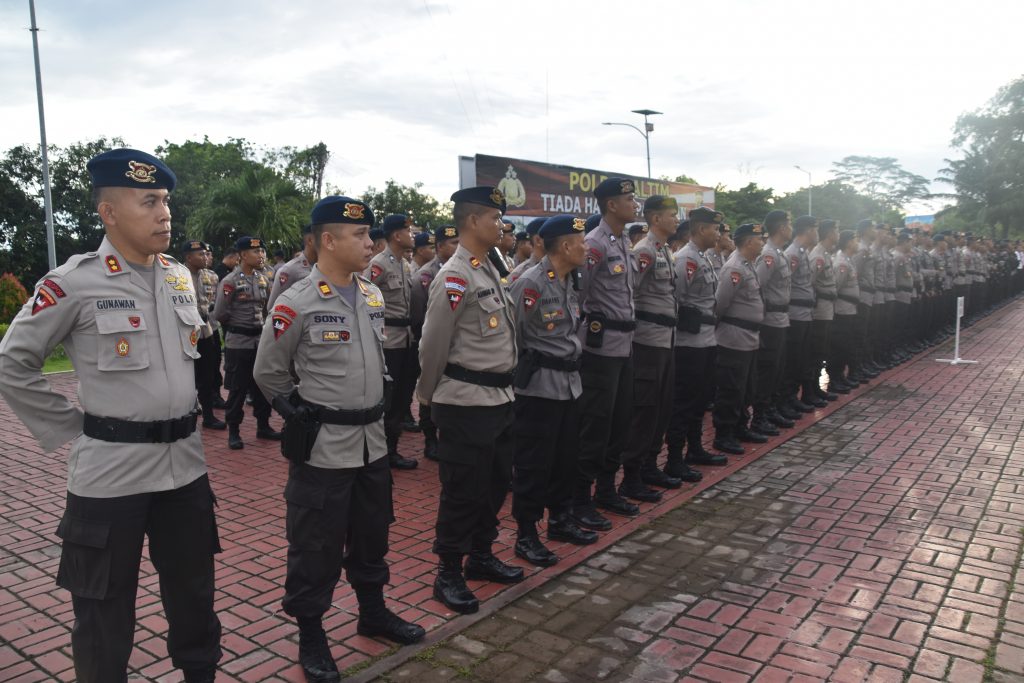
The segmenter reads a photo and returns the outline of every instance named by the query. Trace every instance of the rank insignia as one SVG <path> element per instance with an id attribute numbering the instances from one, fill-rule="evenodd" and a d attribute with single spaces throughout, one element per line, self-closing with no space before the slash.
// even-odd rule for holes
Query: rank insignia
<path id="1" fill-rule="evenodd" d="M 694 260 L 687 259 L 686 264 L 686 277 L 687 281 L 690 281 L 696 273 L 698 269 L 698 265 Z"/>
<path id="2" fill-rule="evenodd" d="M 768 268 L 772 268 L 774 264 L 774 256 L 767 254 L 763 256 L 764 262 Z"/>
<path id="3" fill-rule="evenodd" d="M 187 277 L 179 276 L 176 279 L 175 284 L 172 285 L 172 289 L 176 291 L 189 291 L 190 288 Z"/>
<path id="4" fill-rule="evenodd" d="M 57 301 L 47 290 L 40 287 L 34 299 L 32 311 L 32 315 L 33 315 L 46 308 L 56 305 Z"/>
<path id="5" fill-rule="evenodd" d="M 371 266 L 370 273 L 370 281 L 376 282 L 377 278 L 383 273 L 383 268 L 379 265 L 375 264 Z"/>
<path id="6" fill-rule="evenodd" d="M 336 342 L 341 341 L 341 332 L 336 330 L 323 330 L 321 337 L 323 342 Z"/>
<path id="7" fill-rule="evenodd" d="M 530 311 L 539 297 L 539 291 L 527 288 L 523 292 L 523 301 L 525 310 Z"/>
<path id="8" fill-rule="evenodd" d="M 57 283 L 50 279 L 44 279 L 42 284 L 48 288 L 57 298 L 63 298 L 67 295 L 64 291 Z"/>
<path id="9" fill-rule="evenodd" d="M 157 257 L 162 266 L 166 267 L 170 267 L 170 263 L 167 258 L 162 255 L 163 254 L 158 254 Z"/>
<path id="10" fill-rule="evenodd" d="M 374 294 L 370 294 L 366 300 L 367 305 L 374 308 L 384 306 L 383 302 Z"/>
<path id="11" fill-rule="evenodd" d="M 322 296 L 329 296 L 333 293 L 326 281 L 319 281 L 318 285 L 318 289 Z"/>
<path id="12" fill-rule="evenodd" d="M 364 219 L 365 214 L 365 209 L 364 205 L 355 203 L 345 203 L 342 215 L 346 218 L 354 220 Z"/>
<path id="13" fill-rule="evenodd" d="M 139 328 L 141 321 L 141 316 L 129 316 L 128 319 L 129 324 L 134 328 Z"/>
<path id="14" fill-rule="evenodd" d="M 488 326 L 490 329 L 494 329 L 498 327 L 499 322 L 497 317 L 492 315 L 488 320 Z"/>
<path id="15" fill-rule="evenodd" d="M 169 274 L 165 276 L 165 282 L 172 285 L 176 283 L 178 281 L 177 280 L 176 276 L 172 274 Z"/>
<path id="16" fill-rule="evenodd" d="M 115 346 L 115 350 L 118 356 L 125 357 L 129 354 L 130 348 L 129 342 L 125 337 L 121 337 Z"/>
<path id="17" fill-rule="evenodd" d="M 552 270 L 548 270 L 547 272 L 547 276 L 549 280 L 555 280 L 556 276 L 556 272 Z"/>
<path id="18" fill-rule="evenodd" d="M 474 257 L 471 257 L 469 261 L 471 266 L 475 269 L 477 269 L 481 267 L 481 262 L 477 257 L 473 256 Z"/>
<path id="19" fill-rule="evenodd" d="M 129 170 L 125 172 L 125 177 L 140 183 L 155 183 L 156 179 L 153 177 L 157 170 L 156 166 L 142 162 L 128 161 Z"/>
<path id="20" fill-rule="evenodd" d="M 645 253 L 640 253 L 638 257 L 638 263 L 640 272 L 644 272 L 651 263 L 651 258 L 649 254 Z M 621 272 L 621 270 L 617 270 L 614 272 Z M 616 266 L 616 268 L 620 268 L 620 266 Z"/>
<path id="21" fill-rule="evenodd" d="M 274 315 L 272 319 L 272 325 L 273 327 L 275 340 L 285 333 L 292 323 L 291 319 L 285 316 L 279 315 Z"/>
<path id="22" fill-rule="evenodd" d="M 106 266 L 109 272 L 113 273 L 117 273 L 122 272 L 122 268 L 119 263 L 118 259 L 113 255 L 108 255 L 105 260 Z"/>
<path id="23" fill-rule="evenodd" d="M 279 304 L 274 307 L 274 313 L 281 313 L 289 316 L 293 318 L 297 318 L 297 313 L 291 308 L 283 304 Z"/>
<path id="24" fill-rule="evenodd" d="M 198 341 L 199 336 L 198 331 L 194 329 L 191 333 L 189 339 L 192 346 L 196 346 Z"/>
<path id="25" fill-rule="evenodd" d="M 454 311 L 462 299 L 465 293 L 467 283 L 465 279 L 449 276 L 445 280 L 445 287 L 446 295 L 449 301 L 452 310 Z"/>
<path id="26" fill-rule="evenodd" d="M 742 278 L 739 272 L 734 271 L 730 273 L 730 278 L 735 287 L 740 284 Z"/>

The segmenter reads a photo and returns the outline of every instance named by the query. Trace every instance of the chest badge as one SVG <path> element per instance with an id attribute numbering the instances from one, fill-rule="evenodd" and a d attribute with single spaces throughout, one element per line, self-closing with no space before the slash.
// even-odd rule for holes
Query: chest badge
<path id="1" fill-rule="evenodd" d="M 497 317 L 492 315 L 488 321 L 488 326 L 490 329 L 494 329 L 498 327 L 499 322 Z"/>
<path id="2" fill-rule="evenodd" d="M 190 342 L 193 347 L 197 345 L 199 335 L 197 330 L 193 330 L 190 336 Z"/>
<path id="3" fill-rule="evenodd" d="M 125 357 L 129 354 L 130 348 L 129 342 L 125 337 L 121 337 L 118 341 L 115 347 L 116 352 L 119 357 Z"/>
<path id="4" fill-rule="evenodd" d="M 621 264 L 617 264 L 613 267 L 612 272 L 616 274 L 620 274 L 625 271 L 624 270 L 624 266 Z"/>

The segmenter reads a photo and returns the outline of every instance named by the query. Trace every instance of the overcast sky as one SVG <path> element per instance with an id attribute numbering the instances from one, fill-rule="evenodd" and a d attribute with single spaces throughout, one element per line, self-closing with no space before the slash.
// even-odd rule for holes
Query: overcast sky
<path id="1" fill-rule="evenodd" d="M 317 2 L 310 0 L 182 0 L 151 4 L 109 0 L 36 0 L 49 142 L 61 145 L 102 135 L 121 136 L 131 145 L 148 151 L 165 140 L 241 137 L 266 146 L 327 144 L 333 155 L 327 180 L 353 194 L 392 178 L 407 185 L 422 180 L 426 190 L 444 200 L 458 185 L 457 156 L 484 153 L 645 175 L 644 140 L 635 130 L 599 125 L 604 121 L 643 122 L 631 109 L 662 110 L 650 141 L 654 176 L 686 173 L 704 184 L 738 187 L 751 180 L 786 192 L 808 184 L 795 163 L 812 172 L 815 184 L 829 177 L 831 163 L 847 155 L 895 156 L 909 170 L 931 179 L 953 152 L 948 145 L 957 115 L 983 105 L 998 88 L 1024 73 L 1024 2 L 978 0 L 970 3 L 885 1 L 833 2 L 535 1 L 503 2 L 384 0 Z M 39 141 L 27 0 L 0 0 L 0 148 Z"/>

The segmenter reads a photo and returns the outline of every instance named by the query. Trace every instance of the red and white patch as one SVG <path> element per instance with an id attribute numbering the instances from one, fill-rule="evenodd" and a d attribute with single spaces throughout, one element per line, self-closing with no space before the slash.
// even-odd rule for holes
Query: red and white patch
<path id="1" fill-rule="evenodd" d="M 587 257 L 587 261 L 588 267 L 592 268 L 599 263 L 603 259 L 603 255 L 601 251 L 595 248 L 591 248 L 588 252 Z"/>
<path id="2" fill-rule="evenodd" d="M 652 262 L 652 258 L 649 254 L 645 252 L 641 252 L 638 257 L 638 263 L 639 271 L 644 272 L 648 266 L 649 267 Z"/>
<path id="3" fill-rule="evenodd" d="M 774 257 L 769 254 L 765 254 L 763 257 L 765 265 L 769 268 L 772 268 L 774 265 Z"/>
<path id="4" fill-rule="evenodd" d="M 224 284 L 223 288 L 223 292 L 226 297 L 232 295 L 235 289 L 234 285 L 228 284 Z"/>
<path id="5" fill-rule="evenodd" d="M 433 275 L 425 272 L 420 274 L 420 278 L 421 284 L 424 289 L 428 289 L 433 279 Z"/>
<path id="6" fill-rule="evenodd" d="M 292 320 L 286 316 L 280 315 L 274 315 L 272 319 L 275 340 L 287 331 L 292 323 Z"/>
<path id="7" fill-rule="evenodd" d="M 138 328 L 141 323 L 141 316 L 129 316 L 128 319 L 130 325 L 134 328 Z"/>
<path id="8" fill-rule="evenodd" d="M 371 265 L 370 274 L 370 280 L 375 283 L 377 279 L 383 272 L 383 268 L 377 264 Z"/>
<path id="9" fill-rule="evenodd" d="M 279 304 L 274 307 L 274 313 L 281 313 L 289 316 L 292 318 L 297 318 L 297 313 L 293 309 L 283 304 Z"/>
<path id="10" fill-rule="evenodd" d="M 47 308 L 57 304 L 57 302 L 53 295 L 44 288 L 40 287 L 37 292 L 34 298 L 32 313 L 34 315 Z"/>
<path id="11" fill-rule="evenodd" d="M 523 290 L 523 301 L 525 310 L 530 311 L 536 303 L 539 298 L 539 292 L 528 288 Z"/>
<path id="12" fill-rule="evenodd" d="M 845 274 L 847 271 L 847 266 L 843 265 L 839 265 L 839 270 L 840 274 Z"/>
<path id="13" fill-rule="evenodd" d="M 818 258 L 815 263 L 815 267 L 817 271 L 822 271 L 825 265 L 825 262 L 823 258 Z"/>
<path id="14" fill-rule="evenodd" d="M 790 265 L 792 270 L 797 270 L 799 265 L 799 257 L 795 256 L 792 256 L 790 260 Z"/>
<path id="15" fill-rule="evenodd" d="M 445 285 L 446 295 L 449 301 L 452 310 L 455 310 L 465 294 L 467 283 L 464 279 L 453 276 L 447 276 L 445 280 Z"/>
<path id="16" fill-rule="evenodd" d="M 286 284 L 289 278 L 288 274 L 284 272 L 283 272 L 279 274 L 279 283 L 283 285 Z"/>
<path id="17" fill-rule="evenodd" d="M 341 330 L 340 333 L 340 337 L 343 342 L 347 342 L 349 341 L 351 336 L 350 331 L 346 330 Z"/>
<path id="18" fill-rule="evenodd" d="M 734 271 L 730 273 L 730 278 L 734 286 L 738 286 L 741 282 L 742 278 L 739 272 Z"/>
<path id="19" fill-rule="evenodd" d="M 686 271 L 686 277 L 687 281 L 692 280 L 698 269 L 698 263 L 688 258 L 685 265 Z"/>
<path id="20" fill-rule="evenodd" d="M 48 288 L 57 298 L 64 298 L 66 295 L 65 291 L 60 287 L 57 283 L 50 279 L 44 279 L 42 284 Z"/>

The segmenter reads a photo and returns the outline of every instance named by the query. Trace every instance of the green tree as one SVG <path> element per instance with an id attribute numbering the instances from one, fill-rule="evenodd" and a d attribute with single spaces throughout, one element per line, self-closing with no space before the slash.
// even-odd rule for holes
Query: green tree
<path id="1" fill-rule="evenodd" d="M 292 151 L 289 159 L 285 168 L 285 174 L 294 181 L 301 191 L 318 200 L 322 197 L 326 167 L 331 155 L 326 145 L 321 142 L 316 145 L 305 149 Z"/>
<path id="2" fill-rule="evenodd" d="M 854 187 L 837 180 L 831 180 L 823 184 L 811 187 L 814 215 L 819 218 L 828 218 L 840 221 L 840 226 L 850 228 L 862 219 L 867 218 L 896 225 L 902 221 L 902 215 L 894 208 L 878 199 L 857 191 Z M 808 188 L 803 188 L 777 198 L 774 204 L 774 208 L 790 211 L 793 216 L 806 215 L 808 208 Z"/>
<path id="3" fill-rule="evenodd" d="M 361 195 L 361 200 L 369 204 L 379 221 L 389 214 L 400 213 L 411 216 L 417 225 L 434 227 L 453 222 L 451 202 L 440 202 L 435 198 L 422 192 L 423 183 L 418 182 L 411 186 L 400 185 L 390 178 L 381 191 L 371 186 Z"/>
<path id="4" fill-rule="evenodd" d="M 852 187 L 859 192 L 893 209 L 899 209 L 913 199 L 927 198 L 930 194 L 928 188 L 928 180 L 922 176 L 907 171 L 901 167 L 896 158 L 890 157 L 856 156 L 848 156 L 832 164 L 834 170 L 835 180 Z"/>
<path id="5" fill-rule="evenodd" d="M 680 174 L 674 177 L 666 175 L 660 176 L 660 179 L 666 181 L 697 185 L 701 185 L 698 181 L 691 177 L 685 174 Z"/>
<path id="6" fill-rule="evenodd" d="M 773 189 L 759 187 L 756 183 L 752 182 L 737 190 L 728 190 L 725 185 L 719 184 L 715 189 L 715 209 L 724 214 L 726 222 L 734 226 L 746 223 L 761 223 L 768 212 L 774 208 L 773 203 L 775 198 Z"/>

